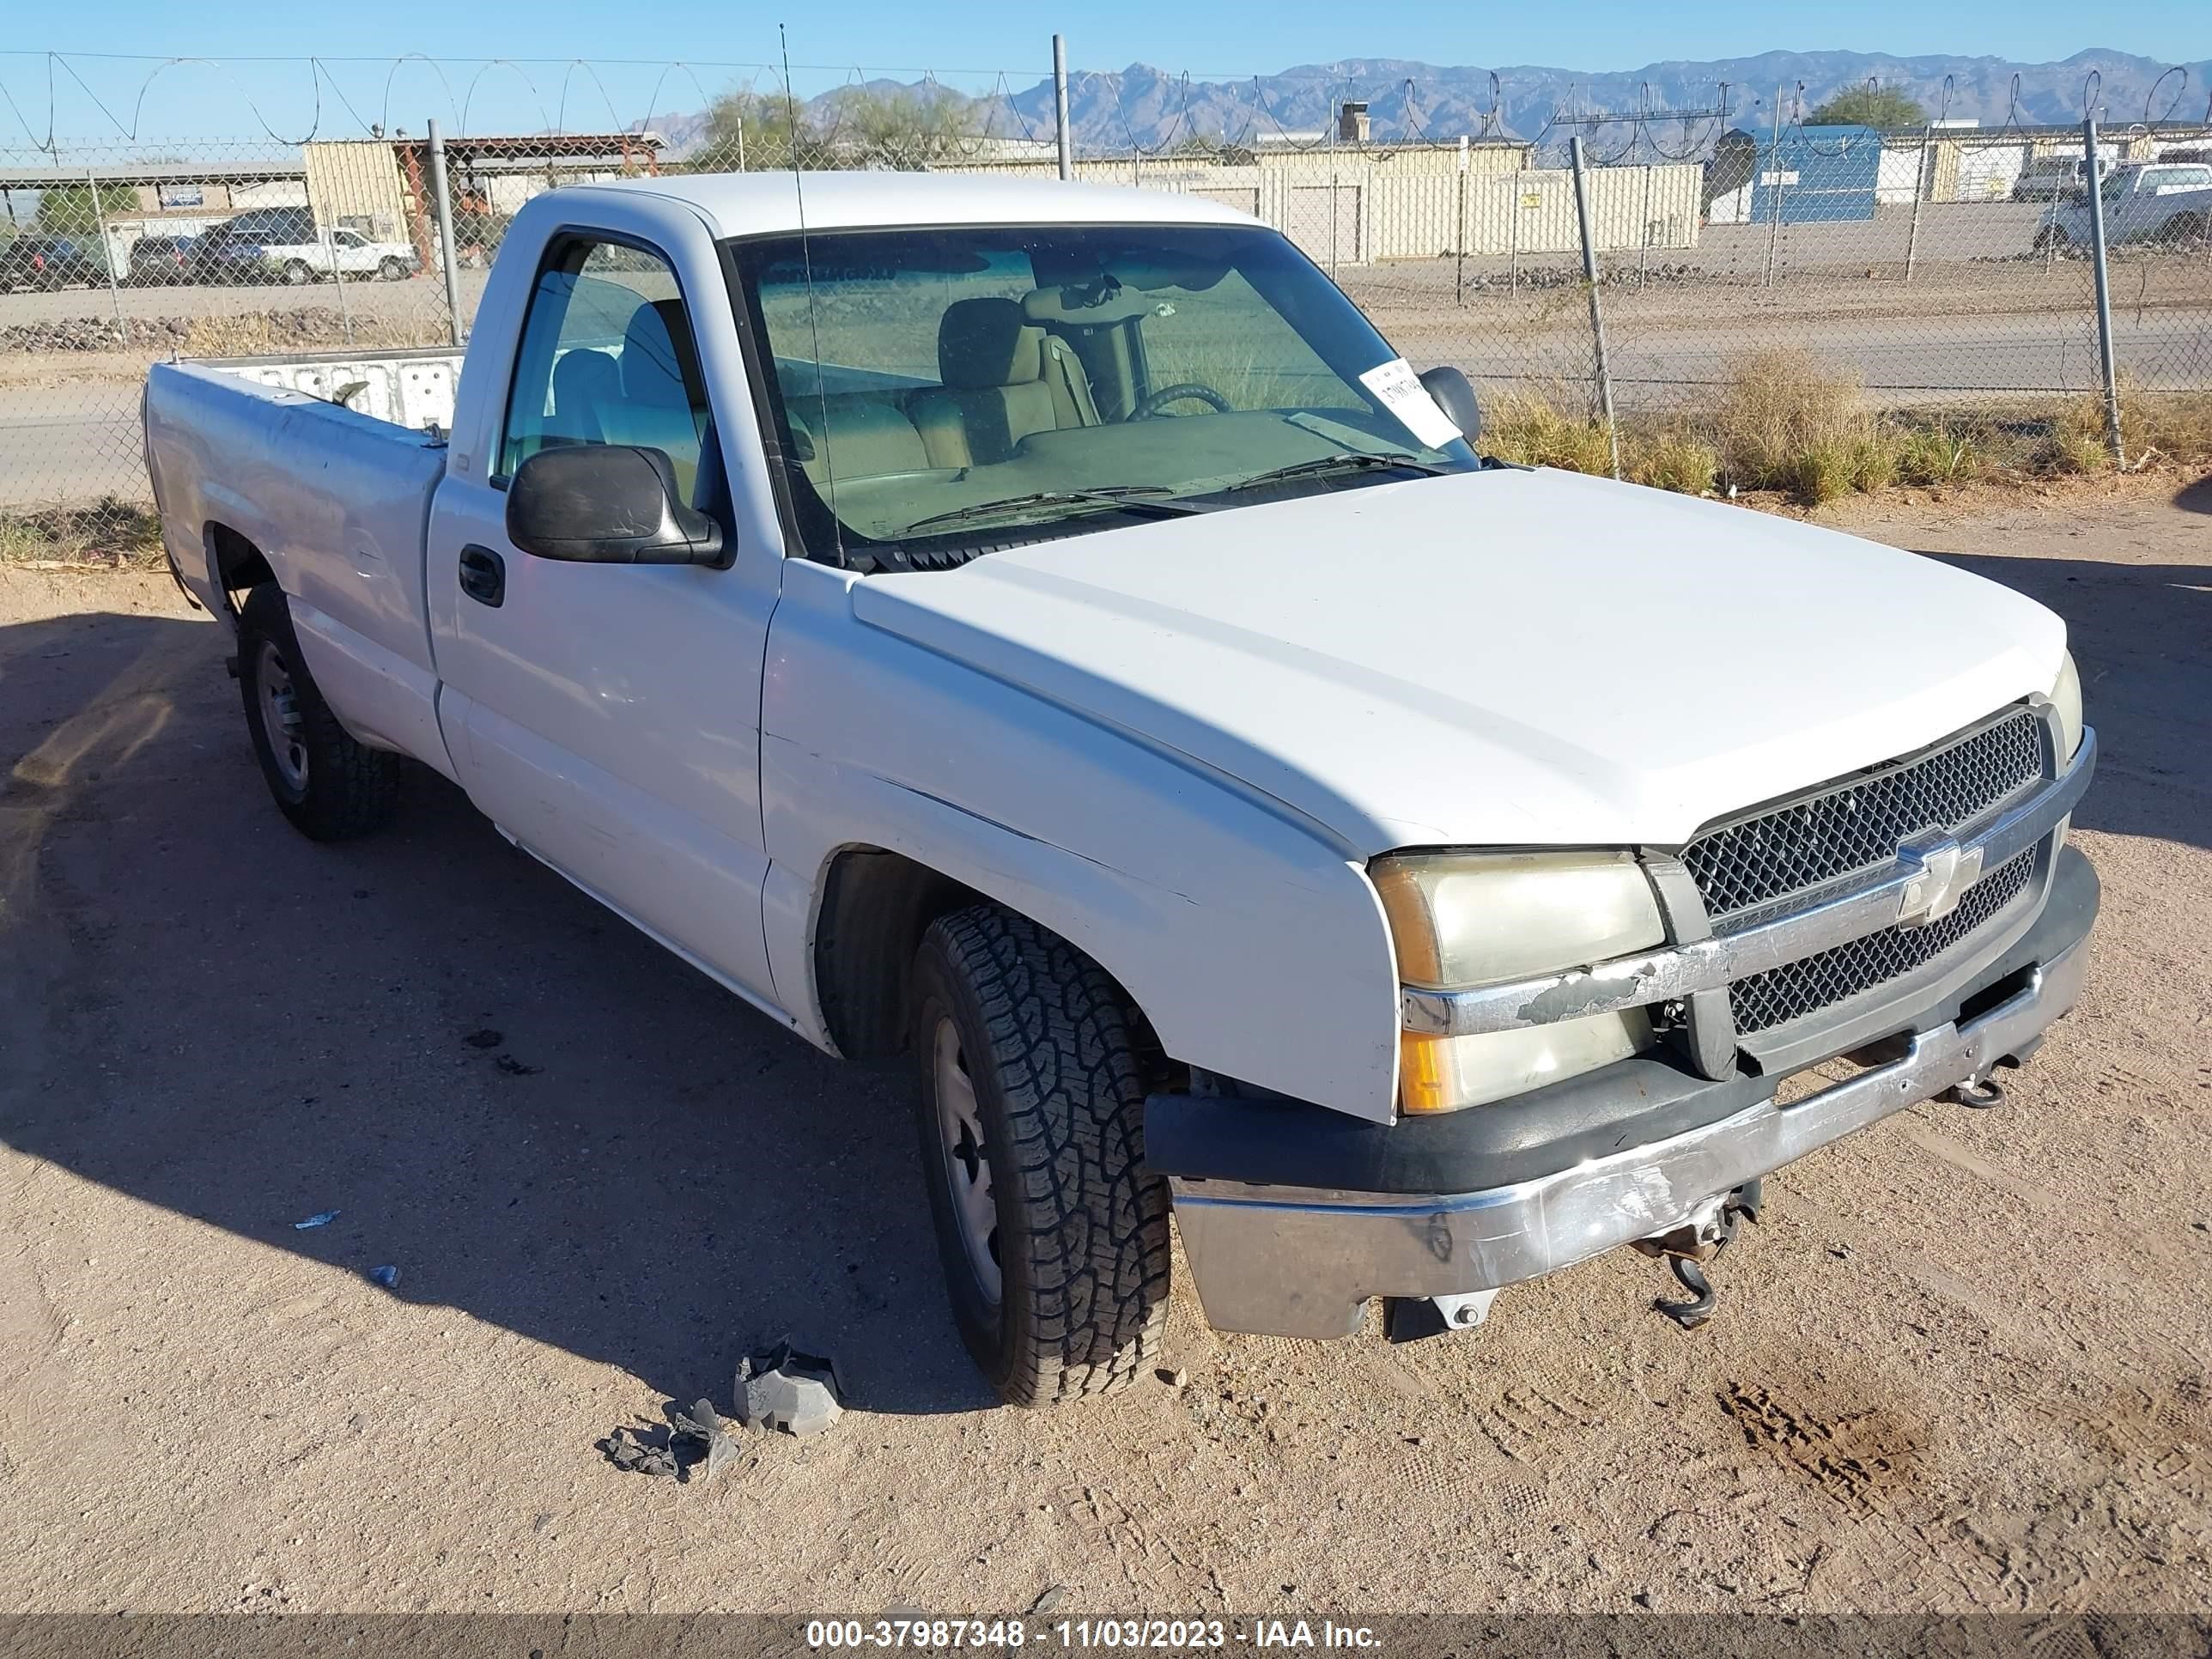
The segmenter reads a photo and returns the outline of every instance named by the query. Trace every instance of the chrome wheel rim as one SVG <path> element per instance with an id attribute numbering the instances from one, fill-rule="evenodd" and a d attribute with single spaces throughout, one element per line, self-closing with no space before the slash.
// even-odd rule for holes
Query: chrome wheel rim
<path id="1" fill-rule="evenodd" d="M 982 1120 L 957 1030 L 949 1017 L 939 1020 L 933 1036 L 933 1081 L 941 1154 L 940 1165 L 969 1263 L 979 1289 L 993 1306 L 1000 1301 L 1001 1283 L 996 1206 Z"/>
<path id="2" fill-rule="evenodd" d="M 303 792 L 307 781 L 308 760 L 303 740 L 303 723 L 295 685 L 276 642 L 264 641 L 257 661 L 256 674 L 264 729 L 273 764 L 289 787 L 295 793 Z"/>

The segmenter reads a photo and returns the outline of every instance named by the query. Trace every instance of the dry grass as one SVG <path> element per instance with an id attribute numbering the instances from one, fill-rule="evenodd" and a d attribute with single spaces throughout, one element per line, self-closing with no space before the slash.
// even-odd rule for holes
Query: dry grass
<path id="1" fill-rule="evenodd" d="M 1620 424 L 1624 476 L 1638 483 L 1683 493 L 1768 493 L 1808 507 L 1899 485 L 1927 488 L 1999 480 L 2096 475 L 2112 471 L 2103 398 L 2094 395 L 2035 407 L 1877 412 L 1868 405 L 1857 379 L 1802 350 L 1759 350 L 1729 362 L 1719 398 L 1710 409 L 1656 421 L 1630 416 Z M 1610 455 L 1601 424 L 1561 412 L 1579 400 L 1580 389 L 1568 387 L 1556 398 L 1521 390 L 1508 397 L 1486 423 L 1482 448 L 1504 459 L 1601 474 L 1610 471 Z M 2166 464 L 2191 467 L 2212 463 L 2212 394 L 2154 392 L 2124 385 L 2120 413 L 2130 471 Z"/>
<path id="2" fill-rule="evenodd" d="M 1938 416 L 1928 420 L 1895 422 L 1892 427 L 1897 480 L 1906 484 L 1931 487 L 1977 481 L 1988 476 L 1996 465 L 1996 456 L 2002 435 L 1984 421 L 1976 417 Z"/>
<path id="3" fill-rule="evenodd" d="M 1680 493 L 1700 495 L 1714 490 L 1722 461 L 1717 449 L 1686 430 L 1672 429 L 1645 440 L 1641 434 L 1624 434 L 1628 454 L 1624 457 L 1626 472 L 1633 483 Z"/>
<path id="4" fill-rule="evenodd" d="M 159 520 L 148 507 L 110 496 L 93 506 L 0 512 L 0 565 L 46 563 L 114 568 L 155 568 L 161 563 L 162 555 Z"/>
<path id="5" fill-rule="evenodd" d="M 1765 349 L 1743 354 L 1728 362 L 1720 398 L 1711 417 L 1724 480 L 1741 489 L 1784 491 L 1814 505 L 1854 489 L 1879 489 L 1893 480 L 1896 470 L 1879 423 L 1867 407 L 1859 380 L 1806 351 L 1790 349 Z"/>
<path id="6" fill-rule="evenodd" d="M 1600 475 L 1609 475 L 1612 465 L 1610 447 L 1604 426 L 1594 421 L 1565 415 L 1555 400 L 1537 391 L 1516 392 L 1485 415 L 1481 449 L 1499 459 L 1525 465 L 1540 465 Z"/>

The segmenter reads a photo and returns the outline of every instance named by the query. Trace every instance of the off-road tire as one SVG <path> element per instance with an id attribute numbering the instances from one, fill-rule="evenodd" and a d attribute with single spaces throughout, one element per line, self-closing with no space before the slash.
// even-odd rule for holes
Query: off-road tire
<path id="1" fill-rule="evenodd" d="M 398 806 L 403 775 L 401 757 L 362 744 L 347 733 L 325 702 L 302 659 L 284 596 L 272 582 L 252 589 L 243 607 L 239 634 L 239 677 L 246 720 L 258 759 L 276 803 L 295 828 L 316 841 L 334 842 L 367 835 L 387 823 Z M 299 723 L 295 736 L 306 757 L 304 782 L 295 785 L 276 757 L 278 735 L 268 730 L 261 682 L 265 650 L 273 649 L 289 678 Z"/>
<path id="2" fill-rule="evenodd" d="M 2202 249 L 2205 245 L 2208 221 L 2193 213 L 2183 213 L 2176 216 L 2160 227 L 2153 240 L 2161 249 L 2168 251 L 2191 252 Z"/>
<path id="3" fill-rule="evenodd" d="M 1121 1389 L 1156 1360 L 1170 1291 L 1169 1193 L 1145 1168 L 1142 1127 L 1146 1079 L 1136 1017 L 1107 974 L 1062 939 L 994 904 L 951 912 L 926 929 L 914 969 L 912 1043 L 922 1080 L 917 1110 L 924 1166 L 948 1289 L 963 1340 L 988 1381 L 1008 1404 L 1036 1407 Z M 937 1108 L 933 1054 L 939 1024 L 952 1020 L 982 1124 L 996 1208 L 1000 1297 L 992 1304 L 971 1265 L 955 1206 Z"/>

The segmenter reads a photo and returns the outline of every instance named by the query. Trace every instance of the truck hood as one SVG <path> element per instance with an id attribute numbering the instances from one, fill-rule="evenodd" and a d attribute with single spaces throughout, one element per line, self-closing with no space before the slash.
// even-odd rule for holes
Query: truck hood
<path id="1" fill-rule="evenodd" d="M 856 618 L 1124 732 L 1279 805 L 1359 859 L 1409 845 L 1679 845 L 1711 819 L 1918 748 L 2028 693 L 2048 690 L 2060 666 L 2065 630 L 2055 614 L 2009 590 L 1922 556 L 1757 512 L 1553 471 L 1493 470 L 1368 487 L 1092 533 L 983 556 L 952 571 L 872 575 L 853 590 Z"/>

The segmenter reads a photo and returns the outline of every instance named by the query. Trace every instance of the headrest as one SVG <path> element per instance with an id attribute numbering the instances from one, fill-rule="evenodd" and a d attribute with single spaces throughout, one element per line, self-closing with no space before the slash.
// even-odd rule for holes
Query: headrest
<path id="1" fill-rule="evenodd" d="M 939 356 L 941 382 L 948 388 L 969 390 L 1025 384 L 1042 380 L 1043 330 L 1026 323 L 1020 303 L 1008 298 L 979 297 L 954 301 L 944 313 L 939 331 Z"/>
<path id="2" fill-rule="evenodd" d="M 623 395 L 633 400 L 671 406 L 691 407 L 693 388 L 701 384 L 687 321 L 679 299 L 644 301 L 636 307 L 626 328 L 621 364 Z"/>

